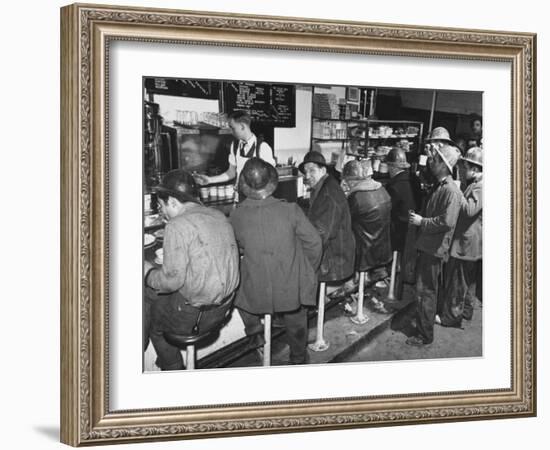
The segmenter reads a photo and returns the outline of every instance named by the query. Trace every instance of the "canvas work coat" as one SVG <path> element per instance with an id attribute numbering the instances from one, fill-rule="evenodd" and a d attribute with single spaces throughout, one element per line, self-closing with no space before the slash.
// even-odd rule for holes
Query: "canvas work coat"
<path id="1" fill-rule="evenodd" d="M 355 248 L 355 242 L 351 225 L 351 216 L 345 195 L 338 183 L 331 175 L 319 180 L 320 186 L 315 188 L 315 196 L 311 199 L 308 214 L 308 218 L 320 234 L 323 245 L 323 254 L 319 274 L 319 281 L 338 281 L 350 277 L 354 272 Z"/>
<path id="2" fill-rule="evenodd" d="M 422 213 L 423 218 L 417 235 L 416 248 L 423 252 L 441 259 L 444 261 L 448 260 L 451 243 L 454 233 L 460 209 L 462 194 L 450 175 L 449 175 L 435 186 Z"/>
<path id="3" fill-rule="evenodd" d="M 357 271 L 366 271 L 386 264 L 391 261 L 390 231 L 391 199 L 389 195 L 381 184 L 371 179 L 368 179 L 353 187 L 348 197 L 348 201 L 352 220 L 352 228 L 355 236 L 356 246 L 356 258 L 355 265 Z"/>
<path id="4" fill-rule="evenodd" d="M 164 241 L 164 260 L 161 268 L 153 270 L 148 277 L 148 286 L 161 293 L 169 293 L 178 291 L 186 302 L 196 307 L 211 304 L 219 304 L 238 287 L 239 279 L 239 255 L 232 227 L 226 217 L 220 211 L 190 202 L 181 214 L 169 220 L 165 228 Z"/>
<path id="5" fill-rule="evenodd" d="M 464 260 L 475 261 L 482 259 L 482 179 L 471 183 L 466 187 L 462 201 L 459 215 L 451 248 L 450 255 L 455 258 Z"/>
<path id="6" fill-rule="evenodd" d="M 241 269 L 241 283 L 237 292 L 235 305 L 252 314 L 262 314 L 294 311 L 302 305 L 316 305 L 317 280 L 316 271 L 321 259 L 322 247 L 320 236 L 297 204 L 269 197 L 262 200 L 247 198 L 232 213 L 230 219 L 234 229 L 237 242 L 242 252 Z"/>

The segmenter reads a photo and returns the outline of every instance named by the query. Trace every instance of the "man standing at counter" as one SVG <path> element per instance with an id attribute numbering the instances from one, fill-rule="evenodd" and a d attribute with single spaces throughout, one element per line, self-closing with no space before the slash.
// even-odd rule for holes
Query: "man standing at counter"
<path id="1" fill-rule="evenodd" d="M 251 117 L 246 111 L 235 111 L 229 115 L 228 121 L 233 137 L 235 138 L 231 144 L 228 161 L 229 165 L 228 169 L 222 174 L 215 176 L 209 176 L 201 174 L 196 174 L 195 177 L 198 183 L 202 185 L 227 182 L 238 177 L 246 161 L 253 157 L 259 158 L 274 166 L 276 164 L 272 150 L 268 143 L 257 137 L 251 130 Z"/>
<path id="2" fill-rule="evenodd" d="M 144 308 L 144 327 L 149 336 L 157 354 L 156 364 L 163 370 L 179 370 L 184 368 L 182 357 L 179 349 L 166 341 L 162 333 L 190 334 L 199 314 L 199 307 L 205 305 L 220 305 L 231 300 L 239 282 L 239 256 L 233 230 L 227 218 L 218 210 L 202 206 L 197 200 L 195 183 L 191 174 L 178 168 L 166 174 L 160 185 L 154 188 L 158 198 L 162 214 L 168 219 L 164 235 L 163 256 L 163 264 L 161 268 L 156 268 L 145 259 L 144 266 L 145 303 Z M 201 317 L 201 328 L 206 329 L 216 321 L 216 308 L 205 310 Z"/>
<path id="3" fill-rule="evenodd" d="M 409 218 L 409 223 L 419 228 L 416 245 L 418 251 L 416 285 L 416 334 L 407 339 L 406 344 L 416 346 L 421 346 L 429 344 L 433 341 L 435 318 L 438 304 L 438 295 L 442 286 L 440 282 L 443 263 L 448 260 L 450 247 L 461 205 L 462 194 L 450 175 L 460 156 L 458 148 L 445 144 L 440 147 L 434 147 L 430 152 L 428 162 L 430 170 L 436 181 L 428 198 L 422 216 L 411 212 Z"/>
<path id="4" fill-rule="evenodd" d="M 406 154 L 403 149 L 395 147 L 387 155 L 386 160 L 389 170 L 389 174 L 390 178 L 385 187 L 391 198 L 391 243 L 393 251 L 397 251 L 402 255 L 404 250 L 408 227 L 408 216 L 410 210 L 417 210 L 417 204 L 413 190 L 413 185 L 410 176 L 409 170 L 410 165 L 407 161 Z"/>
<path id="5" fill-rule="evenodd" d="M 476 295 L 478 281 L 476 272 L 481 264 L 482 250 L 483 174 L 483 152 L 481 148 L 475 147 L 469 150 L 461 160 L 462 171 L 465 179 L 468 184 L 464 191 L 459 215 L 450 251 L 450 258 L 446 267 L 445 286 L 445 295 L 442 302 L 440 320 L 442 326 L 461 327 L 462 319 L 472 320 L 474 303 Z"/>
<path id="6" fill-rule="evenodd" d="M 393 147 L 386 157 L 390 177 L 385 187 L 391 198 L 391 223 L 390 228 L 392 252 L 398 252 L 399 276 L 396 282 L 395 294 L 397 299 L 401 299 L 404 282 L 415 284 L 415 273 L 416 251 L 414 247 L 414 237 L 416 231 L 413 226 L 409 228 L 409 211 L 417 211 L 419 207 L 421 191 L 418 179 L 414 180 L 409 171 L 410 165 L 407 161 L 406 154 L 402 148 Z"/>
<path id="7" fill-rule="evenodd" d="M 354 274 L 355 242 L 351 225 L 351 217 L 345 194 L 339 184 L 327 171 L 327 166 L 325 158 L 320 152 L 311 151 L 305 155 L 304 160 L 298 168 L 305 176 L 305 182 L 311 189 L 310 205 L 308 212 L 308 217 L 321 236 L 323 247 L 323 254 L 320 267 L 319 282 L 330 282 L 344 280 Z"/>

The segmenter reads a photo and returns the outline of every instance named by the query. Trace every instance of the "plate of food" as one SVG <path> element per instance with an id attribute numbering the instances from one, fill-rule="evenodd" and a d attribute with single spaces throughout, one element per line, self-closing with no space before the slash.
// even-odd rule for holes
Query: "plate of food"
<path id="1" fill-rule="evenodd" d="M 162 216 L 158 214 L 151 214 L 153 215 L 148 215 L 144 217 L 144 224 L 145 228 L 149 228 L 163 225 L 164 223 Z"/>
<path id="2" fill-rule="evenodd" d="M 151 234 L 146 233 L 145 235 L 144 233 L 144 247 L 147 248 L 153 246 L 156 240 L 155 236 Z"/>

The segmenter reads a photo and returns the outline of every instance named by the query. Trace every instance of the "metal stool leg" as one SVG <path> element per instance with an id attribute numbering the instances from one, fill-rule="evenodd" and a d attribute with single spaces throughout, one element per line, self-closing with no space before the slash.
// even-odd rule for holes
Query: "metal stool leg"
<path id="1" fill-rule="evenodd" d="M 356 315 L 350 318 L 351 321 L 356 324 L 364 324 L 369 320 L 367 316 L 364 315 L 363 307 L 364 301 L 364 290 L 365 272 L 363 271 L 359 273 L 359 288 L 358 295 L 357 310 Z"/>
<path id="2" fill-rule="evenodd" d="M 271 366 L 271 314 L 264 314 L 264 343 L 263 366 Z"/>
<path id="3" fill-rule="evenodd" d="M 323 335 L 324 317 L 325 305 L 326 283 L 321 281 L 320 289 L 318 310 L 317 323 L 317 334 L 316 341 L 312 344 L 309 345 L 309 348 L 314 351 L 319 352 L 327 350 L 329 347 L 329 343 L 324 340 Z"/>
<path id="4" fill-rule="evenodd" d="M 396 275 L 397 263 L 398 255 L 399 255 L 397 251 L 393 251 L 393 257 L 391 273 L 390 283 L 388 295 L 387 299 L 391 301 L 395 301 L 395 287 Z"/>
<path id="5" fill-rule="evenodd" d="M 186 348 L 186 369 L 189 370 L 194 370 L 195 368 L 195 346 L 193 345 L 188 345 Z"/>

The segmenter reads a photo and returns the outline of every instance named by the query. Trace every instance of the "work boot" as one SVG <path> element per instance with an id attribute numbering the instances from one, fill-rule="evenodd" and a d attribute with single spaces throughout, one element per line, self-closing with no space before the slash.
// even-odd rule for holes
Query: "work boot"
<path id="1" fill-rule="evenodd" d="M 414 336 L 410 337 L 406 340 L 406 344 L 411 346 L 420 347 L 427 345 L 429 343 L 427 343 L 419 336 Z"/>

